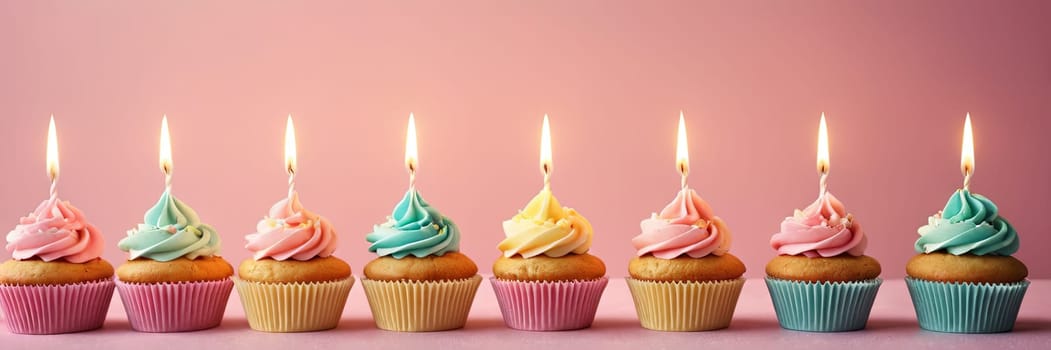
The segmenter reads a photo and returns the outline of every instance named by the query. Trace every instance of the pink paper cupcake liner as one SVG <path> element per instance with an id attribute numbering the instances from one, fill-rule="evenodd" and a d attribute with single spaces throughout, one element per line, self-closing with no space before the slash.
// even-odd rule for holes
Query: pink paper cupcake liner
<path id="1" fill-rule="evenodd" d="M 234 283 L 228 278 L 217 281 L 184 282 L 170 283 L 128 283 L 117 280 L 116 284 L 130 323 L 134 330 L 142 332 L 180 332 L 200 330 L 216 327 L 221 323 L 229 297 Z"/>
<path id="2" fill-rule="evenodd" d="M 6 319 L 6 326 L 11 333 L 24 334 L 54 334 L 78 332 L 97 329 L 103 326 L 115 286 L 113 280 L 106 279 L 72 284 L 52 285 L 0 285 L 0 306 Z"/>
<path id="3" fill-rule="evenodd" d="M 490 279 L 506 325 L 514 329 L 532 331 L 551 331 L 580 329 L 590 327 L 594 319 L 602 293 L 608 282 L 607 277 L 586 281 L 560 281 L 556 282 L 503 280 L 494 277 Z"/>

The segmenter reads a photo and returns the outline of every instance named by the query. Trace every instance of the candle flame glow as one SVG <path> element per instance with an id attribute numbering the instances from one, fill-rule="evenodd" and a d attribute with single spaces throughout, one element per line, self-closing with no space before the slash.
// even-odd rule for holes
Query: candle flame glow
<path id="1" fill-rule="evenodd" d="M 968 183 L 970 176 L 974 173 L 975 161 L 972 125 L 969 113 L 967 113 L 964 128 L 961 155 L 961 169 Z"/>
<path id="2" fill-rule="evenodd" d="M 410 174 L 414 174 L 418 168 L 419 164 L 418 157 L 417 136 L 416 125 L 413 113 L 410 113 L 408 124 L 407 136 L 406 137 L 405 160 L 406 166 Z"/>
<path id="3" fill-rule="evenodd" d="M 541 144 L 540 161 L 541 170 L 546 177 L 550 176 L 553 169 L 551 138 L 549 119 L 546 113 L 543 120 Z"/>
<path id="4" fill-rule="evenodd" d="M 46 161 L 47 173 L 51 181 L 53 182 L 59 177 L 59 164 L 57 140 L 55 123 L 53 114 L 50 119 L 47 138 L 46 157 Z"/>
<path id="5" fill-rule="evenodd" d="M 297 169 L 297 152 L 295 130 L 291 114 L 289 114 L 286 121 L 286 125 L 284 145 L 285 165 L 286 171 L 290 174 L 294 174 Z"/>
<path id="6" fill-rule="evenodd" d="M 819 134 L 817 156 L 817 171 L 822 174 L 827 174 L 830 169 L 830 162 L 828 138 L 828 129 L 824 113 L 822 113 L 819 128 Z"/>
<path id="7" fill-rule="evenodd" d="M 678 123 L 677 148 L 676 149 L 676 166 L 683 177 L 687 176 L 689 172 L 689 156 L 687 136 L 683 112 L 680 111 L 680 117 Z"/>
<path id="8" fill-rule="evenodd" d="M 161 169 L 166 175 L 170 175 L 173 169 L 173 164 L 171 144 L 167 118 L 165 114 L 162 119 L 160 141 L 159 164 Z"/>

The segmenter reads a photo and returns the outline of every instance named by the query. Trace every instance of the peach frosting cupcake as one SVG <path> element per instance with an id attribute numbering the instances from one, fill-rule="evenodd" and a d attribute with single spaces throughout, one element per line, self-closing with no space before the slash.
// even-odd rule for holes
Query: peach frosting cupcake
<path id="1" fill-rule="evenodd" d="M 693 189 L 684 187 L 664 209 L 641 223 L 642 233 L 631 240 L 638 254 L 630 263 L 628 283 L 642 326 L 649 329 L 664 331 L 699 331 L 725 328 L 729 326 L 739 296 L 745 281 L 742 277 L 746 268 L 740 260 L 728 252 L 732 241 L 731 234 L 722 219 L 716 216 L 706 202 L 701 199 Z"/>

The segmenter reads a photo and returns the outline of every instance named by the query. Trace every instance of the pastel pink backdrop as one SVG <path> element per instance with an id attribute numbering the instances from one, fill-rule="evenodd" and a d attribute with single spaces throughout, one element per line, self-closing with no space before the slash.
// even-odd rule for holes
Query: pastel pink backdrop
<path id="1" fill-rule="evenodd" d="M 964 113 L 973 116 L 978 160 L 973 189 L 992 198 L 1020 232 L 1022 248 L 1018 255 L 1037 277 L 1051 277 L 1049 206 L 1051 162 L 1047 135 L 1051 122 L 1051 3 L 1038 1 L 864 1 L 683 2 L 535 1 L 260 2 L 2 1 L 0 5 L 0 163 L 5 165 L 0 188 L 0 219 L 11 227 L 47 195 L 44 150 L 48 114 L 57 117 L 62 165 L 60 195 L 82 209 L 107 235 L 106 258 L 117 263 L 125 258 L 115 245 L 160 195 L 163 180 L 156 159 L 161 114 L 170 118 L 175 160 L 174 192 L 221 232 L 225 256 L 235 262 L 247 257 L 242 238 L 286 191 L 282 154 L 284 117 L 293 113 L 299 135 L 299 190 L 305 206 L 333 220 L 342 239 L 337 255 L 349 260 L 357 272 L 372 257 L 363 236 L 387 216 L 408 185 L 403 163 L 405 123 L 410 111 L 417 115 L 421 158 L 418 185 L 426 199 L 463 228 L 463 249 L 487 273 L 502 236 L 501 221 L 513 215 L 542 185 L 537 163 L 541 116 L 551 115 L 555 168 L 552 187 L 562 203 L 588 216 L 596 231 L 593 253 L 605 259 L 611 276 L 624 276 L 639 222 L 672 198 L 680 183 L 674 161 L 676 117 L 684 109 L 689 129 L 693 171 L 689 181 L 729 224 L 735 239 L 732 251 L 747 263 L 750 276 L 762 276 L 764 263 L 775 254 L 767 244 L 782 218 L 812 201 L 818 191 L 814 160 L 818 115 L 828 113 L 832 161 L 830 187 L 870 234 L 869 254 L 883 261 L 885 277 L 901 277 L 917 231 L 960 184 L 959 151 Z"/>

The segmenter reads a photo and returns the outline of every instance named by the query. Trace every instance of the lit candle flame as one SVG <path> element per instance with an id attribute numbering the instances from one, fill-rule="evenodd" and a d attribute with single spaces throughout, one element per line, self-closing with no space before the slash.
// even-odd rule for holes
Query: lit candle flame
<path id="1" fill-rule="evenodd" d="M 292 198 L 295 192 L 295 179 L 297 167 L 297 152 L 296 145 L 295 130 L 291 114 L 289 114 L 286 120 L 285 140 L 284 144 L 285 158 L 285 169 L 289 176 L 288 179 L 288 198 Z"/>
<path id="2" fill-rule="evenodd" d="M 161 155 L 160 159 L 161 165 L 161 170 L 164 171 L 165 177 L 165 186 L 170 189 L 171 185 L 171 173 L 174 168 L 171 159 L 171 137 L 168 132 L 168 115 L 161 119 Z"/>
<path id="3" fill-rule="evenodd" d="M 964 175 L 964 189 L 968 191 L 971 178 L 974 172 L 975 162 L 972 125 L 969 113 L 967 113 L 965 121 L 961 154 L 961 170 Z"/>
<path id="4" fill-rule="evenodd" d="M 817 169 L 819 173 L 826 174 L 829 172 L 830 165 L 830 161 L 828 141 L 828 134 L 827 125 L 824 113 L 822 113 L 819 128 L 819 135 L 817 157 Z"/>
<path id="5" fill-rule="evenodd" d="M 545 189 L 549 189 L 550 185 L 550 176 L 553 169 L 551 142 L 551 135 L 548 115 L 547 117 L 546 113 L 543 120 L 540 159 L 540 165 L 544 178 Z"/>
<path id="6" fill-rule="evenodd" d="M 676 165 L 682 177 L 682 187 L 686 188 L 686 179 L 690 170 L 688 145 L 687 136 L 683 112 L 681 110 L 678 125 L 677 145 L 676 154 Z"/>
<path id="7" fill-rule="evenodd" d="M 284 143 L 285 169 L 290 175 L 295 173 L 297 169 L 297 154 L 295 130 L 291 114 L 289 114 L 286 121 L 286 126 Z"/>
<path id="8" fill-rule="evenodd" d="M 820 191 L 819 196 L 823 196 L 827 191 L 827 180 L 830 167 L 830 161 L 828 139 L 828 129 L 824 113 L 822 113 L 819 126 L 819 135 L 817 157 L 817 171 L 821 174 L 820 181 Z"/>
<path id="9" fill-rule="evenodd" d="M 59 166 L 58 149 L 55 122 L 52 114 L 50 119 L 47 138 L 46 159 L 47 173 L 51 181 L 55 182 L 59 175 Z"/>
<path id="10" fill-rule="evenodd" d="M 57 140 L 56 129 L 53 114 L 50 119 L 48 130 L 46 153 L 46 159 L 47 173 L 51 182 L 50 193 L 52 197 L 55 197 L 57 193 L 57 181 L 59 174 L 59 164 Z"/>
<path id="11" fill-rule="evenodd" d="M 410 176 L 410 188 L 413 184 L 414 177 L 419 164 L 418 157 L 417 138 L 416 125 L 413 113 L 410 113 L 406 138 L 405 159 L 405 164 Z"/>

